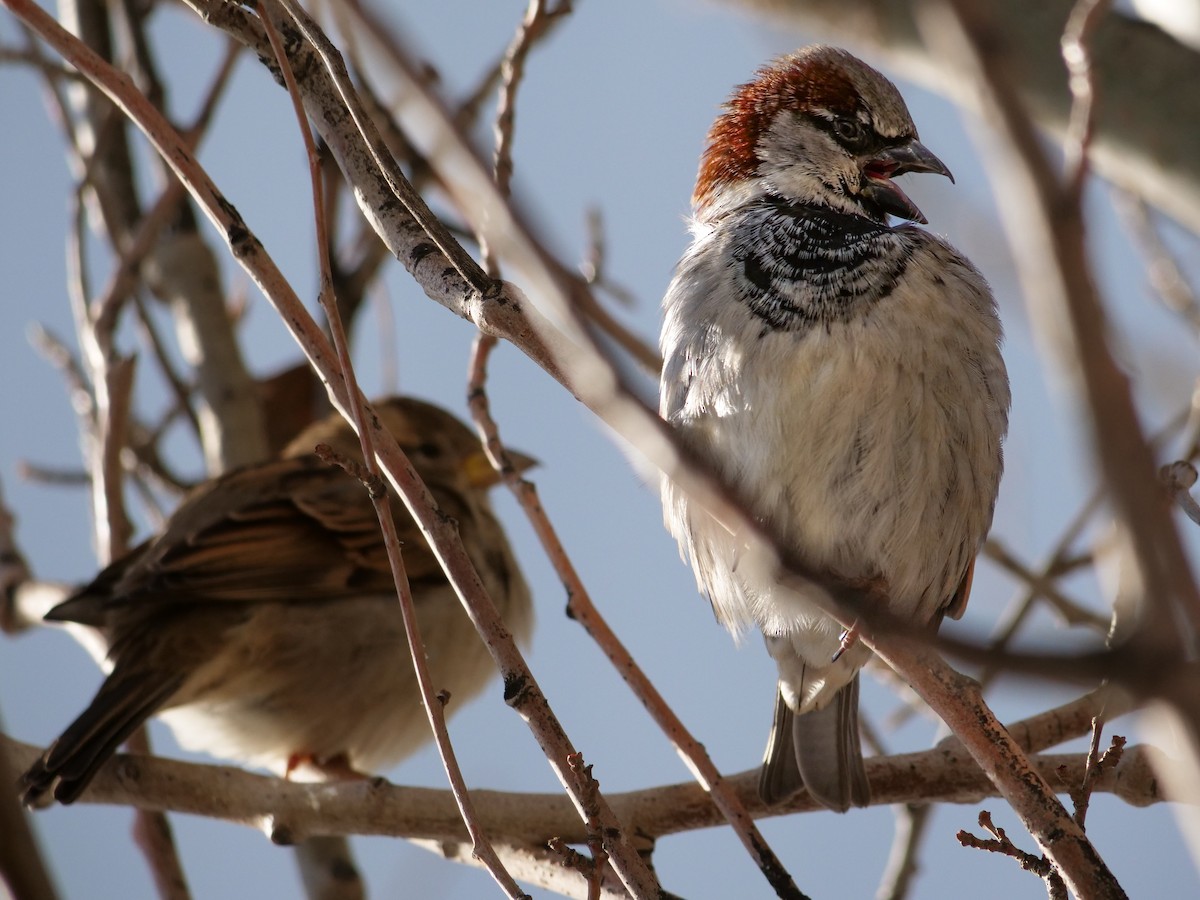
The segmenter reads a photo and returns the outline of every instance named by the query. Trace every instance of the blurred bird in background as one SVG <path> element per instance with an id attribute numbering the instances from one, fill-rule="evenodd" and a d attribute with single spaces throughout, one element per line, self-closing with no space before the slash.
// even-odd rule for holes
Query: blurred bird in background
<path id="1" fill-rule="evenodd" d="M 49 612 L 46 619 L 93 628 L 103 639 L 110 673 L 91 703 L 23 777 L 24 801 L 31 804 L 48 791 L 65 804 L 79 797 L 99 768 L 146 718 L 160 712 L 183 746 L 286 774 L 310 765 L 328 774 L 373 773 L 394 765 L 432 737 L 421 705 L 393 581 L 375 510 L 361 482 L 313 454 L 321 442 L 349 460 L 363 461 L 358 437 L 337 413 L 302 431 L 275 461 L 234 470 L 199 487 L 176 510 L 161 533 L 103 570 L 95 580 Z M 465 548 L 509 628 L 520 642 L 528 642 L 533 623 L 530 593 L 486 494 L 499 480 L 472 431 L 447 411 L 413 398 L 393 397 L 374 404 L 383 424 L 397 440 L 444 513 L 456 520 Z M 433 682 L 453 696 L 452 712 L 480 692 L 494 673 L 492 661 L 428 545 L 399 499 L 392 495 L 391 504 Z M 514 462 L 523 471 L 534 460 L 515 453 Z"/>

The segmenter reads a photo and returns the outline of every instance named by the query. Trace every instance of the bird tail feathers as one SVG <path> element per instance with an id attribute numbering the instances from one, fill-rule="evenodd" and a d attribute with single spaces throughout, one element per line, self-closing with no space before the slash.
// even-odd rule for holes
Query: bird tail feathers
<path id="1" fill-rule="evenodd" d="M 23 792 L 22 801 L 27 805 L 35 804 L 53 785 L 55 800 L 68 805 L 80 796 L 101 766 L 132 733 L 164 704 L 179 687 L 179 680 L 156 681 L 117 670 L 105 680 L 92 703 L 46 751 L 22 777 Z"/>
<path id="2" fill-rule="evenodd" d="M 760 775 L 759 796 L 765 803 L 772 804 L 786 798 L 803 786 L 820 803 L 833 811 L 844 812 L 852 806 L 862 807 L 870 804 L 870 789 L 863 763 L 858 723 L 859 679 L 857 675 L 824 708 L 798 716 L 788 707 L 781 694 L 777 693 L 773 725 Z"/>

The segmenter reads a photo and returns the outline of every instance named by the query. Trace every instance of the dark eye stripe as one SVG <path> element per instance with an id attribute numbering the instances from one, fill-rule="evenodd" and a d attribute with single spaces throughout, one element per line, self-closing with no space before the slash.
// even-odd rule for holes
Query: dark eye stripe
<path id="1" fill-rule="evenodd" d="M 885 138 L 877 133 L 871 125 L 843 116 L 814 115 L 809 116 L 810 121 L 817 127 L 828 134 L 832 139 L 852 153 L 859 155 L 871 153 L 902 142 L 902 140 Z M 858 126 L 860 133 L 857 138 L 848 138 L 839 133 L 838 123 L 852 123 Z"/>

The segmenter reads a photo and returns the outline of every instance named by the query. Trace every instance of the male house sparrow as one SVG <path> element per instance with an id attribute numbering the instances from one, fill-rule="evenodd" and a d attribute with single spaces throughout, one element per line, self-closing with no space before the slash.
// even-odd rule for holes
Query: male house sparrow
<path id="1" fill-rule="evenodd" d="M 891 178 L 907 172 L 951 173 L 921 142 L 901 96 L 886 78 L 843 50 L 815 45 L 777 60 L 737 89 L 709 133 L 693 198 L 692 241 L 663 300 L 661 415 L 748 500 L 752 514 L 771 524 L 812 565 L 881 587 L 892 614 L 936 626 L 944 615 L 960 616 L 967 601 L 975 557 L 990 525 L 1000 476 L 1010 396 L 994 299 L 980 272 L 944 241 L 912 225 L 888 226 L 886 217 L 927 221 Z M 779 671 L 775 720 L 760 779 L 760 795 L 770 804 L 803 786 L 826 807 L 839 811 L 871 801 L 858 736 L 858 674 L 871 652 L 843 636 L 844 629 L 801 592 L 784 589 L 767 575 L 738 570 L 739 539 L 663 479 L 664 517 L 721 622 L 735 632 L 750 624 L 759 627 Z"/>
<path id="2" fill-rule="evenodd" d="M 162 532 L 104 570 L 94 581 L 51 611 L 46 619 L 91 625 L 105 636 L 112 670 L 89 706 L 24 776 L 25 802 L 32 802 L 56 783 L 53 796 L 65 804 L 77 798 L 100 767 L 135 728 L 160 709 L 182 745 L 287 773 L 303 762 L 336 771 L 376 772 L 399 761 L 431 737 L 420 703 L 400 610 L 374 507 L 360 481 L 312 454 L 319 442 L 361 463 L 359 439 L 336 413 L 299 434 L 276 461 L 232 471 L 199 487 L 176 511 Z M 498 480 L 472 431 L 440 407 L 397 396 L 374 405 L 446 515 L 456 519 L 466 549 L 513 634 L 525 642 L 533 626 L 530 594 L 486 493 Z M 409 513 L 393 494 L 391 504 L 434 684 L 451 692 L 456 708 L 480 691 L 495 672 L 489 655 Z M 518 455 L 518 467 L 533 463 Z"/>

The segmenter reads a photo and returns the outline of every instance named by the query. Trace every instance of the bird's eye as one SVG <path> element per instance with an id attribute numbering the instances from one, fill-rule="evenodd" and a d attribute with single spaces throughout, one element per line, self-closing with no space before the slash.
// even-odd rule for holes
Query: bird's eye
<path id="1" fill-rule="evenodd" d="M 442 449 L 438 444 L 431 442 L 425 442 L 413 448 L 412 454 L 423 456 L 428 459 L 438 459 L 442 454 Z"/>
<path id="2" fill-rule="evenodd" d="M 866 136 L 863 124 L 856 119 L 837 118 L 832 121 L 833 131 L 839 139 L 848 144 L 859 144 L 863 142 Z"/>

